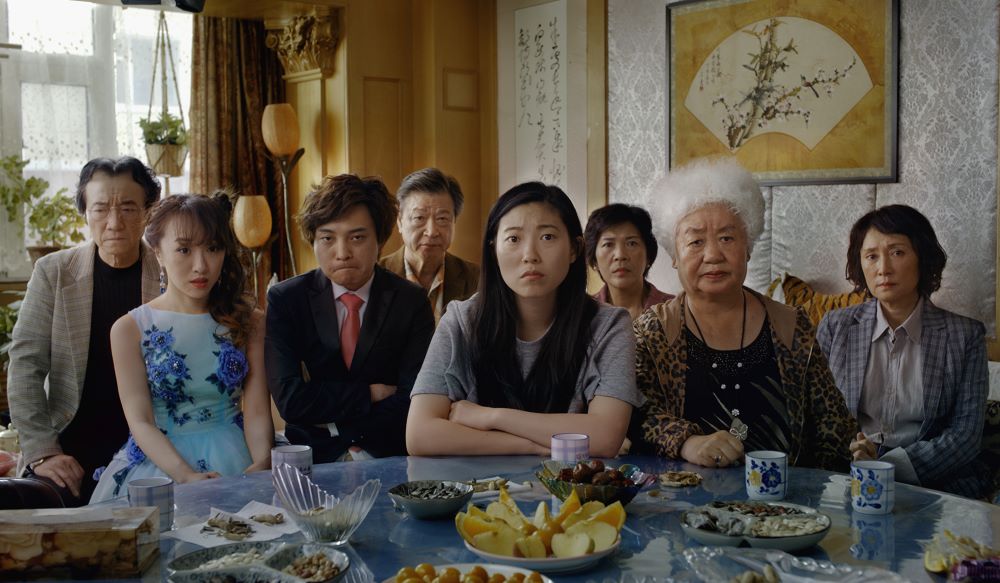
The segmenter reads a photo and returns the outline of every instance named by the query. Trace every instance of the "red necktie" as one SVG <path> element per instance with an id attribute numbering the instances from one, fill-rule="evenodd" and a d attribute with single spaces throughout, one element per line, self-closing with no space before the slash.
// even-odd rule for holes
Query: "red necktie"
<path id="1" fill-rule="evenodd" d="M 349 292 L 342 295 L 337 299 L 347 307 L 347 315 L 342 327 L 340 335 L 342 355 L 346 366 L 350 370 L 359 337 L 360 329 L 360 308 L 363 304 L 365 300 L 354 294 Z"/>

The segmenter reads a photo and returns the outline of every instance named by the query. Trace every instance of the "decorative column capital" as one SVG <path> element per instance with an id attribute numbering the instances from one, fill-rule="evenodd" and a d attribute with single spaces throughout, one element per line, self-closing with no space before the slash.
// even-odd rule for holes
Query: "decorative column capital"
<path id="1" fill-rule="evenodd" d="M 331 77 L 334 72 L 335 50 L 340 39 L 340 10 L 333 10 L 326 14 L 317 14 L 294 17 L 286 21 L 277 29 L 268 29 L 265 46 L 276 51 L 286 75 L 294 75 L 319 70 L 323 77 Z"/>

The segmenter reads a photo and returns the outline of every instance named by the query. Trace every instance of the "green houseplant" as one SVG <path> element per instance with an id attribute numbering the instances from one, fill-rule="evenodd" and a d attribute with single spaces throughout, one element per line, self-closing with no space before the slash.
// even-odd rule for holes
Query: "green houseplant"
<path id="1" fill-rule="evenodd" d="M 152 115 L 139 121 L 139 125 L 142 131 L 148 162 L 155 172 L 161 175 L 180 176 L 187 153 L 186 141 L 187 135 L 182 119 L 163 109 L 158 119 L 154 119 Z"/>
<path id="2" fill-rule="evenodd" d="M 61 189 L 50 197 L 44 196 L 50 185 L 48 181 L 37 177 L 24 177 L 24 169 L 30 160 L 23 160 L 18 156 L 0 157 L 0 201 L 10 221 L 17 224 L 19 234 L 24 235 L 25 223 L 22 219 L 27 206 L 27 222 L 29 233 L 38 243 L 34 246 L 29 246 L 28 251 L 33 263 L 39 257 L 47 253 L 83 240 L 81 230 L 86 223 L 77 211 L 73 200 L 67 193 L 67 189 Z"/>
<path id="3" fill-rule="evenodd" d="M 143 133 L 143 140 L 145 144 L 174 145 L 185 145 L 187 137 L 186 131 L 180 118 L 164 111 L 160 115 L 159 119 L 147 118 L 139 120 L 139 125 Z"/>
<path id="4" fill-rule="evenodd" d="M 28 219 L 29 230 L 37 239 L 40 246 L 63 247 L 83 241 L 84 237 L 80 230 L 85 226 L 84 218 L 78 213 L 74 199 L 67 194 L 67 189 L 59 189 L 55 195 L 37 200 L 32 206 Z"/>
<path id="5" fill-rule="evenodd" d="M 35 177 L 24 178 L 24 169 L 31 160 L 22 160 L 17 154 L 0 158 L 0 202 L 7 214 L 7 220 L 18 224 L 20 234 L 24 234 L 24 223 L 21 219 L 24 205 L 42 196 L 50 184 L 43 179 Z"/>
<path id="6" fill-rule="evenodd" d="M 8 355 L 12 342 L 12 332 L 18 316 L 21 303 L 19 299 L 5 305 L 0 305 L 0 411 L 8 410 L 7 397 L 7 369 L 9 360 Z M 24 291 L 5 291 L 0 293 L 8 295 L 24 296 Z"/>

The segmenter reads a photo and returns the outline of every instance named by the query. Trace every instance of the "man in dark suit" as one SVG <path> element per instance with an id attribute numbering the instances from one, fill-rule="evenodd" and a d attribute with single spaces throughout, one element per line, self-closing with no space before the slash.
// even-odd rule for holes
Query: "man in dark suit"
<path id="1" fill-rule="evenodd" d="M 268 294 L 266 360 L 269 387 L 280 414 L 287 421 L 286 435 L 292 443 L 312 445 L 314 463 L 405 454 L 405 424 L 409 406 L 409 394 L 434 331 L 434 317 L 423 289 L 375 265 L 382 246 L 389 237 L 398 209 L 383 183 L 379 179 L 342 175 L 328 177 L 309 195 L 297 219 L 303 235 L 312 244 L 319 268 L 273 286 Z"/>
<path id="2" fill-rule="evenodd" d="M 455 233 L 455 223 L 462 209 L 464 198 L 458 181 L 436 168 L 424 168 L 405 177 L 395 195 L 400 207 L 400 214 L 397 225 L 404 244 L 399 250 L 380 259 L 380 266 L 423 287 L 434 311 L 435 320 L 439 321 L 451 300 L 465 300 L 477 291 L 479 277 L 479 266 L 447 252 Z"/>

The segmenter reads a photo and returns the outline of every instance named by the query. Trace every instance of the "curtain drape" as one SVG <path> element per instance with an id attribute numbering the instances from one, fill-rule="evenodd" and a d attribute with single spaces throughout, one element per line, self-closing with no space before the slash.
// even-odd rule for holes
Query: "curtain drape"
<path id="1" fill-rule="evenodd" d="M 283 210 L 280 201 L 280 177 L 266 150 L 261 131 L 261 119 L 265 105 L 283 101 L 284 85 L 281 66 L 276 54 L 265 46 L 266 32 L 262 22 L 195 15 L 193 31 L 191 127 L 189 137 L 192 192 L 209 193 L 220 188 L 230 188 L 239 193 L 265 195 L 271 208 L 274 230 L 279 236 L 264 249 L 258 275 L 261 282 L 258 299 L 263 306 L 265 284 L 273 271 L 283 278 L 287 261 L 283 251 Z"/>

